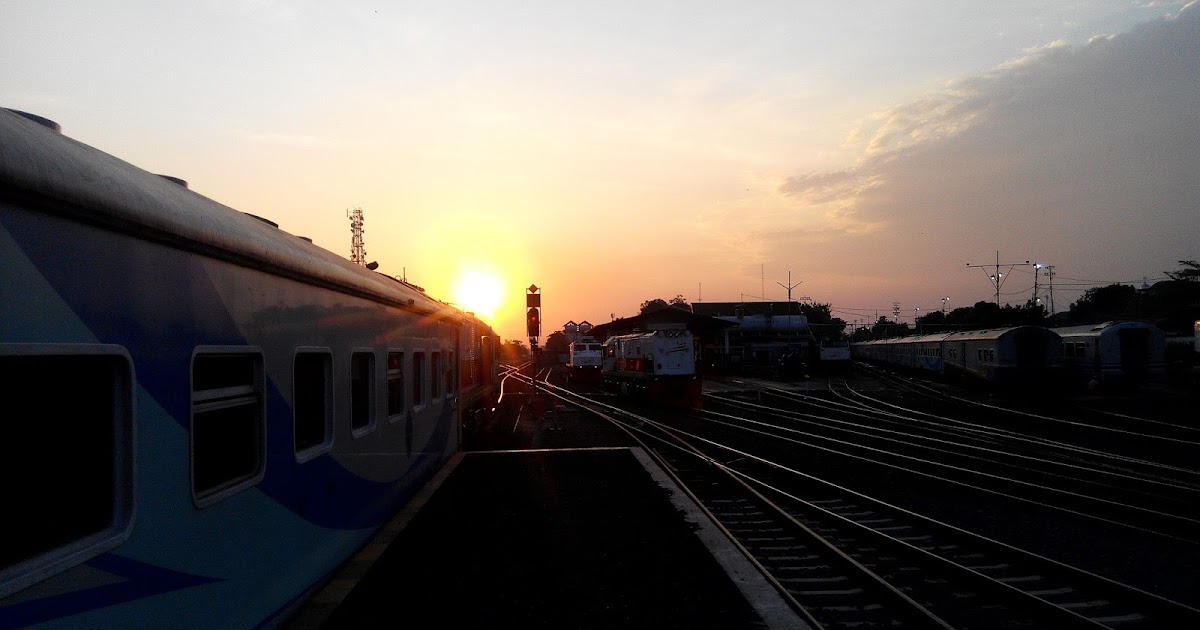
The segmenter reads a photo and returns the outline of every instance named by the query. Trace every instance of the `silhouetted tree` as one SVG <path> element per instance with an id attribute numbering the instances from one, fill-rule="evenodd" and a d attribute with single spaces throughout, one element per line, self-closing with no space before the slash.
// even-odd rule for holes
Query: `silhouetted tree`
<path id="1" fill-rule="evenodd" d="M 1194 260 L 1180 260 L 1179 263 L 1181 269 L 1175 272 L 1165 271 L 1167 276 L 1173 280 L 1195 282 L 1200 282 L 1200 263 Z"/>
<path id="2" fill-rule="evenodd" d="M 529 361 L 531 354 L 529 349 L 525 347 L 523 341 L 514 339 L 502 343 L 500 349 L 500 362 L 511 365 L 518 365 Z"/>
<path id="3" fill-rule="evenodd" d="M 810 327 L 815 335 L 819 340 L 841 338 L 848 323 L 843 320 L 833 317 L 831 313 L 831 303 L 800 303 L 799 312 L 806 317 Z"/>
<path id="4" fill-rule="evenodd" d="M 548 336 L 544 345 L 545 351 L 550 353 L 563 354 L 569 353 L 569 344 L 565 334 L 561 331 L 555 331 Z"/>
<path id="5" fill-rule="evenodd" d="M 638 314 L 643 314 L 650 311 L 655 311 L 668 306 L 669 304 L 664 300 L 660 298 L 656 298 L 642 302 Z"/>
<path id="6" fill-rule="evenodd" d="M 1137 291 L 1132 285 L 1112 284 L 1107 286 L 1090 288 L 1075 302 L 1070 305 L 1069 320 L 1075 324 L 1094 324 L 1112 320 L 1136 317 L 1137 301 Z"/>

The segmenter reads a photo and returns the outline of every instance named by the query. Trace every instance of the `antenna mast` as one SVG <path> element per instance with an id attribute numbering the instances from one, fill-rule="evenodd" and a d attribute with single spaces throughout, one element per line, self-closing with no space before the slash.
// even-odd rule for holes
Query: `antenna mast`
<path id="1" fill-rule="evenodd" d="M 347 217 L 350 218 L 352 230 L 352 245 L 350 259 L 352 262 L 361 266 L 366 266 L 366 258 L 363 235 L 364 231 L 364 217 L 361 207 L 356 207 L 352 210 L 346 210 Z"/>
<path id="2" fill-rule="evenodd" d="M 1028 260 L 1021 263 L 999 263 L 999 253 L 997 250 L 996 255 L 996 262 L 994 266 L 994 272 L 989 274 L 989 278 L 995 289 L 995 301 L 998 308 L 1000 305 L 1000 289 L 1006 278 L 1005 273 L 1000 271 L 1000 266 L 1006 266 L 1009 273 L 1015 266 L 1027 266 L 1032 264 Z M 974 265 L 967 263 L 967 268 L 974 267 L 980 268 L 987 274 L 988 265 Z"/>

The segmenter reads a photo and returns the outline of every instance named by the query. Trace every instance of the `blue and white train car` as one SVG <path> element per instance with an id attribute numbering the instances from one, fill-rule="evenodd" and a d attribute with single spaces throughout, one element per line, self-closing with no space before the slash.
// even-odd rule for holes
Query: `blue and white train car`
<path id="1" fill-rule="evenodd" d="M 4 403 L 5 534 L 0 539 L 0 628 L 36 624 L 68 628 L 251 628 L 280 622 L 355 551 L 459 449 L 462 416 L 482 404 L 495 380 L 495 336 L 484 324 L 406 284 L 356 265 L 254 216 L 238 212 L 59 133 L 54 123 L 0 109 L 0 398 Z"/>
<path id="2" fill-rule="evenodd" d="M 1070 380 L 1102 386 L 1117 384 L 1134 384 L 1164 377 L 1166 362 L 1166 334 L 1156 326 L 1142 322 L 1107 322 L 1100 324 L 1051 329 L 1062 337 L 1064 370 Z"/>
<path id="3" fill-rule="evenodd" d="M 856 358 L 868 360 L 926 372 L 931 372 L 940 374 L 944 372 L 941 344 L 948 334 L 943 333 L 883 339 L 857 343 L 852 346 L 852 352 Z"/>
<path id="4" fill-rule="evenodd" d="M 945 371 L 949 374 L 959 374 L 1004 386 L 1027 386 L 1052 387 L 1058 379 L 1062 361 L 1061 338 L 1051 330 L 1037 326 L 1019 326 L 1006 328 L 950 333 L 941 342 Z"/>
<path id="5" fill-rule="evenodd" d="M 1032 325 L 1007 328 L 914 336 L 857 343 L 852 347 L 855 358 L 917 370 L 923 372 L 980 380 L 1004 386 L 1028 385 L 1053 386 L 1062 362 L 1061 337 L 1048 329 Z"/>

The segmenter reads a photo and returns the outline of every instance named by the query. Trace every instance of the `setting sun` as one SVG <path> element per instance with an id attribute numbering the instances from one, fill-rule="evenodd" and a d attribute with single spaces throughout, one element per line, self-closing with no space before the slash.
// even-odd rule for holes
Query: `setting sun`
<path id="1" fill-rule="evenodd" d="M 486 320 L 494 320 L 496 310 L 502 302 L 504 293 L 504 281 L 494 272 L 475 269 L 464 269 L 453 283 L 454 300 L 465 310 L 469 311 Z"/>

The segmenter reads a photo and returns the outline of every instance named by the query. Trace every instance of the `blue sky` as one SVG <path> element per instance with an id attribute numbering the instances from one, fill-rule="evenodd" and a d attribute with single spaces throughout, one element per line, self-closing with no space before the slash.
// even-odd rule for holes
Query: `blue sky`
<path id="1" fill-rule="evenodd" d="M 449 301 L 467 301 L 455 286 L 464 275 L 494 277 L 508 299 L 493 315 L 504 336 L 519 337 L 523 286 L 543 286 L 547 324 L 630 315 L 644 299 L 682 294 L 690 300 L 783 299 L 789 270 L 800 294 L 831 304 L 847 319 L 901 302 L 903 311 L 967 305 L 993 296 L 987 277 L 965 263 L 1033 260 L 1055 264 L 1059 310 L 1095 283 L 1161 278 L 1178 260 L 1199 258 L 1200 7 L 1181 2 L 1010 2 L 714 3 L 430 2 L 393 4 L 292 2 L 0 2 L 0 106 L 32 111 L 62 123 L 65 134 L 152 171 L 185 178 L 197 193 L 264 217 L 337 253 L 350 253 L 349 207 L 365 209 L 367 257 Z M 1004 288 L 1006 301 L 1023 302 L 1033 279 L 1018 268 Z"/>

